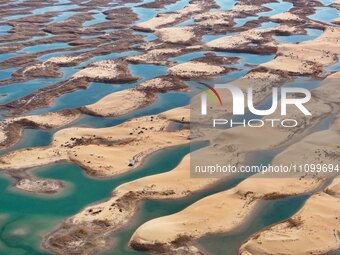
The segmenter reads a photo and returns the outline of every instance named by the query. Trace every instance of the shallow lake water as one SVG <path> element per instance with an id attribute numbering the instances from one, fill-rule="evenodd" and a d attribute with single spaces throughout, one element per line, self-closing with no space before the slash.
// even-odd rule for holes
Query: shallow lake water
<path id="1" fill-rule="evenodd" d="M 33 174 L 39 177 L 65 181 L 66 187 L 59 195 L 41 196 L 17 191 L 11 187 L 14 181 L 4 174 L 0 174 L 0 254 L 12 255 L 25 254 L 35 255 L 50 254 L 40 248 L 43 236 L 54 229 L 65 219 L 73 215 L 86 206 L 109 197 L 113 189 L 124 183 L 146 176 L 172 170 L 191 149 L 189 144 L 160 151 L 150 156 L 144 165 L 137 170 L 115 178 L 107 179 L 96 179 L 85 174 L 84 170 L 73 164 L 56 164 L 34 170 Z M 262 209 L 257 212 L 252 221 L 246 223 L 246 227 L 232 233 L 210 236 L 200 239 L 197 244 L 210 254 L 235 255 L 242 242 L 257 231 L 269 225 L 285 219 L 295 213 L 304 203 L 308 197 L 307 195 L 265 202 Z M 204 197 L 233 187 L 244 179 L 238 178 L 222 181 L 213 187 L 196 193 L 184 199 L 144 201 L 140 203 L 137 215 L 127 227 L 111 235 L 116 246 L 102 253 L 119 255 L 147 254 L 134 251 L 128 248 L 127 244 L 135 229 L 150 219 L 175 213 Z M 167 67 L 154 65 L 138 64 L 130 64 L 129 69 L 133 75 L 141 79 L 137 82 L 122 84 L 91 83 L 88 88 L 57 97 L 52 106 L 32 111 L 28 114 L 38 114 L 70 108 L 75 108 L 96 102 L 105 95 L 133 87 L 146 80 L 167 74 Z M 190 104 L 190 93 L 178 92 L 171 92 L 164 94 L 159 94 L 156 102 L 151 105 L 120 117 L 108 118 L 84 115 L 69 126 L 89 126 L 98 128 L 118 125 L 132 118 L 159 113 L 177 107 Z M 133 50 L 120 53 L 115 53 L 94 57 L 82 63 L 77 67 L 64 67 L 59 70 L 64 74 L 62 78 L 36 79 L 0 87 L 0 104 L 4 104 L 29 94 L 39 89 L 69 78 L 81 68 L 95 61 L 139 54 L 143 52 Z M 208 82 L 223 83 L 240 77 L 252 69 L 247 65 L 257 65 L 272 60 L 276 55 L 262 55 L 242 53 L 214 52 L 219 56 L 240 58 L 238 63 L 230 66 L 240 70 L 216 77 Z M 35 53 L 51 49 L 60 49 L 60 51 L 41 55 L 37 60 L 44 61 L 51 57 L 64 55 L 68 53 L 84 52 L 89 49 L 75 51 L 66 43 L 53 43 L 28 46 L 15 53 L 0 54 L 0 62 L 20 54 Z M 47 146 L 51 142 L 53 134 L 59 130 L 37 130 L 25 129 L 22 141 L 11 148 L 0 152 L 3 153 L 22 148 L 40 146 Z M 10 20 L 48 12 L 61 12 L 49 22 L 62 22 L 77 13 L 72 10 L 80 7 L 65 0 L 60 0 L 57 6 L 40 8 L 29 14 L 8 16 L 3 20 Z M 127 3 L 126 7 L 132 7 L 142 22 L 151 19 L 159 13 L 178 11 L 188 4 L 190 0 L 180 0 L 161 9 L 139 8 L 140 3 Z M 306 29 L 307 35 L 274 36 L 278 42 L 297 43 L 315 38 L 321 35 L 320 30 Z M 285 1 L 265 4 L 271 11 L 259 13 L 257 16 L 270 16 L 287 11 L 292 8 L 292 4 Z M 321 7 L 310 18 L 327 22 L 340 15 L 334 8 Z M 252 154 L 253 164 L 269 163 L 278 151 L 271 151 Z M 92 15 L 92 20 L 84 22 L 83 26 L 91 26 L 107 21 L 104 9 L 98 8 Z M 170 61 L 183 63 L 202 56 L 210 51 L 202 51 L 171 58 Z M 230 10 L 236 2 L 232 0 L 216 0 L 223 10 Z M 0 80 L 8 79 L 16 68 L 0 70 Z M 232 34 L 221 34 L 219 35 L 205 35 L 202 39 L 204 43 Z M 305 81 L 301 78 L 305 88 L 312 89 L 320 86 L 318 81 Z M 327 128 L 332 118 L 328 117 L 315 127 L 314 131 Z M 259 18 L 255 16 L 236 20 L 236 26 L 243 26 L 246 22 Z M 158 38 L 153 33 L 137 32 L 133 33 L 144 35 L 147 42 Z M 6 35 L 12 27 L 0 25 L 0 36 Z M 264 22 L 259 28 L 269 28 L 279 25 L 274 22 Z M 190 18 L 176 25 L 181 26 L 194 24 L 194 19 Z M 33 41 L 54 36 L 46 32 L 46 35 L 35 37 L 26 41 Z M 270 97 L 258 106 L 263 109 L 269 106 L 271 102 Z M 328 71 L 339 70 L 339 63 L 327 68 Z M 301 81 L 299 77 L 295 82 L 285 86 L 297 86 Z M 187 85 L 194 86 L 197 81 L 189 81 Z M 83 36 L 83 38 L 95 38 L 96 36 Z M 332 2 L 323 0 L 324 5 Z M 102 32 L 114 31 L 114 28 Z"/>

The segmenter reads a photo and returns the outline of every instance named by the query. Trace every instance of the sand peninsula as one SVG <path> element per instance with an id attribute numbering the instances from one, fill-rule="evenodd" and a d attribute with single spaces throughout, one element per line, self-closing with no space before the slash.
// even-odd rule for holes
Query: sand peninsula
<path id="1" fill-rule="evenodd" d="M 0 149 L 4 149 L 13 145 L 17 143 L 21 139 L 23 132 L 23 130 L 27 128 L 32 129 L 52 129 L 62 127 L 71 123 L 76 120 L 80 117 L 80 112 L 76 110 L 65 110 L 57 112 L 53 112 L 41 115 L 33 115 L 6 119 L 0 122 Z"/>
<path id="2" fill-rule="evenodd" d="M 193 241 L 208 234 L 217 233 L 226 233 L 241 227 L 246 220 L 251 217 L 252 213 L 260 204 L 261 200 L 270 200 L 318 191 L 321 186 L 336 175 L 324 175 L 299 173 L 288 177 L 276 178 L 269 174 L 259 174 L 245 180 L 234 188 L 202 199 L 183 210 L 175 214 L 151 220 L 137 229 L 131 239 L 130 244 L 134 249 L 159 253 L 176 254 L 183 251 L 187 254 L 197 254 L 198 250 Z M 313 210 L 309 210 L 309 203 L 313 204 L 314 198 L 320 196 L 314 194 L 302 211 L 309 214 L 300 217 L 299 213 L 282 226 L 276 225 L 263 234 L 261 239 L 261 233 L 248 243 L 241 250 L 242 254 L 266 254 L 281 249 L 284 254 L 296 254 L 292 251 L 298 251 L 298 254 L 305 254 L 308 246 L 315 254 L 323 254 L 338 249 L 339 245 L 336 238 L 328 238 L 334 235 L 335 224 L 338 224 L 337 213 L 338 208 L 334 208 L 325 215 L 327 209 L 313 207 Z M 273 165 L 291 162 L 297 163 L 306 162 L 323 162 L 335 164 L 339 162 L 340 154 L 337 142 L 339 138 L 340 119 L 338 118 L 332 125 L 330 129 L 312 134 L 291 146 L 274 158 Z M 321 228 L 327 241 L 325 243 L 323 238 L 313 238 L 314 242 L 313 246 L 302 245 L 303 242 L 309 242 L 310 238 L 305 236 L 312 231 L 315 235 Z M 326 206 L 334 205 L 338 198 L 324 194 L 325 200 L 329 200 Z M 284 242 L 280 242 L 281 238 L 296 243 L 292 246 L 287 246 Z M 301 151 L 302 148 L 306 149 L 303 157 L 296 157 L 297 151 Z M 313 225 L 311 220 L 316 218 L 320 219 L 320 224 Z M 328 193 L 336 192 L 330 185 Z M 324 199 L 320 198 L 319 202 L 323 203 Z M 288 235 L 294 230 L 294 235 Z M 282 231 L 281 235 L 276 231 Z M 325 141 L 325 137 L 330 138 Z"/>
<path id="3" fill-rule="evenodd" d="M 5 149 L 19 142 L 22 136 L 23 130 L 27 128 L 32 129 L 50 129 L 59 128 L 69 124 L 78 119 L 83 114 L 98 116 L 111 117 L 121 116 L 150 105 L 156 101 L 159 93 L 165 93 L 169 91 L 174 91 L 189 92 L 189 88 L 183 81 L 178 78 L 170 76 L 162 76 L 143 82 L 132 88 L 113 93 L 106 96 L 101 99 L 96 103 L 75 109 L 63 110 L 56 112 L 52 112 L 41 115 L 31 115 L 23 117 L 19 117 L 9 118 L 0 122 L 0 149 Z"/>
<path id="4" fill-rule="evenodd" d="M 184 210 L 176 214 L 152 220 L 146 223 L 139 228 L 131 239 L 130 245 L 136 250 L 149 250 L 159 253 L 169 252 L 175 254 L 181 251 L 194 254 L 198 252 L 197 248 L 189 241 L 209 234 L 232 231 L 242 225 L 259 203 L 261 199 L 274 199 L 316 191 L 322 185 L 330 178 L 335 176 L 309 176 L 305 173 L 295 175 L 287 178 L 268 178 L 261 176 L 247 179 L 233 189 L 203 199 Z M 308 134 L 308 126 L 312 126 L 320 120 L 312 119 L 289 134 L 279 128 L 261 129 L 257 132 L 247 130 L 243 128 L 235 128 L 222 132 L 216 136 L 216 140 L 225 139 L 224 148 L 234 148 L 224 153 L 230 163 L 237 164 L 244 161 L 246 152 L 277 148 L 285 144 L 292 144 L 293 141 L 297 142 L 286 149 L 274 159 L 273 163 L 278 165 L 283 164 L 314 162 L 338 163 L 340 152 L 337 143 L 339 139 L 339 121 L 338 117 L 329 130 L 319 132 L 309 135 L 298 143 L 297 137 L 302 137 Z M 339 72 L 330 76 L 322 82 L 320 87 L 312 91 L 315 99 L 311 103 L 319 113 L 314 112 L 313 116 L 325 117 L 333 111 L 338 111 L 338 106 L 332 103 L 338 103 L 339 95 L 332 90 L 336 85 Z M 226 215 L 225 220 L 221 220 L 222 215 Z M 292 113 L 295 119 L 297 113 Z M 265 133 L 268 139 L 263 139 Z M 166 227 L 160 228 L 163 223 Z M 252 144 L 256 146 L 248 147 Z M 211 227 L 206 228 L 207 224 Z M 317 103 L 318 99 L 322 101 Z"/>
<path id="5" fill-rule="evenodd" d="M 190 157 L 188 154 L 175 169 L 169 172 L 140 179 L 120 186 L 113 191 L 111 198 L 98 204 L 87 207 L 79 213 L 65 221 L 59 228 L 46 238 L 44 246 L 59 253 L 67 252 L 72 253 L 80 252 L 86 249 L 95 251 L 103 247 L 110 241 L 108 234 L 125 226 L 136 213 L 138 202 L 145 199 L 171 199 L 186 196 L 217 183 L 219 179 L 212 178 L 192 179 L 189 171 Z M 297 140 L 306 135 L 306 132 L 325 116 L 332 111 L 331 107 L 314 100 L 308 107 L 313 113 L 314 119 L 308 120 L 296 111 L 291 111 L 288 117 L 302 120 L 302 124 L 295 130 L 282 129 L 278 127 L 270 129 L 261 129 L 257 132 L 251 132 L 242 128 L 233 128 L 215 135 L 216 139 L 226 139 L 227 148 L 234 148 L 234 151 L 223 151 L 224 146 L 220 148 L 211 143 L 211 147 L 215 147 L 214 153 L 207 149 L 201 149 L 194 153 L 196 158 L 206 158 L 208 152 L 211 157 L 222 155 L 233 164 L 239 164 L 245 161 L 246 154 L 251 151 L 272 149 Z M 232 230 L 244 222 L 261 199 L 274 199 L 314 191 L 326 180 L 322 177 L 301 179 L 305 173 L 296 176 L 278 180 L 268 183 L 269 177 L 263 179 L 251 178 L 233 190 L 217 194 L 217 198 L 207 205 L 206 198 L 198 202 L 201 206 L 213 207 L 217 200 L 226 200 L 225 209 L 216 210 L 216 214 L 223 215 L 230 210 L 230 203 L 234 204 L 239 199 L 240 210 L 235 207 L 235 215 L 239 215 L 236 220 L 228 224 Z M 193 237 L 193 233 L 189 231 L 185 236 L 185 229 L 192 224 L 177 223 L 183 227 L 183 232 L 177 232 L 178 226 L 174 227 L 174 233 L 180 233 L 168 242 L 156 240 L 144 242 L 150 237 L 146 237 L 142 226 L 142 235 L 137 231 L 131 242 L 133 248 L 139 250 L 150 250 L 161 253 L 170 251 L 176 254 L 181 251 L 196 253 L 197 249 L 193 247 L 183 247 L 182 236 L 184 240 L 194 239 L 209 233 L 223 232 L 222 227 L 223 223 L 216 221 L 213 225 L 222 224 L 215 230 L 212 226 L 208 233 L 204 223 L 211 221 L 199 218 L 193 226 L 202 228 L 202 233 Z M 337 129 L 335 129 L 330 137 L 333 145 L 328 152 L 321 156 L 319 146 L 311 147 L 306 155 L 310 157 L 316 151 L 319 156 L 318 160 L 338 150 L 335 142 L 338 138 Z M 322 88 L 327 88 L 334 77 L 330 77 L 323 82 L 318 91 L 323 91 Z M 157 233 L 154 238 L 163 236 L 153 224 L 149 231 Z M 73 246 L 75 240 L 81 240 L 82 245 Z M 264 140 L 262 135 L 269 133 L 270 139 Z M 171 231 L 164 227 L 165 235 L 170 235 Z M 292 187 L 283 193 L 282 186 Z M 262 146 L 249 147 L 249 144 L 260 144 Z M 289 153 L 288 158 L 292 155 L 296 155 L 295 151 L 291 153 L 287 148 Z M 176 116 L 176 111 L 170 111 L 171 115 Z M 258 195 L 249 196 L 248 191 Z M 165 224 L 171 226 L 165 217 Z M 262 143 L 256 143 L 258 139 L 262 139 Z M 331 157 L 331 162 L 339 160 Z M 260 186 L 265 190 L 255 190 Z M 322 98 L 330 99 L 326 94 Z M 246 195 L 246 200 L 239 198 Z M 335 127 L 339 129 L 337 120 Z M 225 221 L 229 221 L 230 217 L 226 217 Z M 242 192 L 237 188 L 242 186 Z M 225 178 L 232 178 L 231 174 Z M 230 197 L 224 193 L 231 193 Z M 243 136 L 245 140 L 238 139 Z M 201 216 L 207 218 L 211 216 Z M 194 203 L 193 207 L 197 210 Z M 183 220 L 186 216 L 179 220 Z"/>
<path id="6" fill-rule="evenodd" d="M 128 121 L 120 125 L 112 127 L 99 129 L 76 127 L 62 129 L 54 134 L 52 143 L 46 147 L 37 147 L 17 150 L 4 155 L 0 156 L 0 160 L 1 164 L 0 169 L 10 174 L 29 169 L 59 162 L 73 162 L 84 168 L 89 174 L 100 177 L 117 175 L 135 169 L 140 166 L 144 158 L 153 152 L 168 147 L 188 143 L 189 135 L 189 131 L 185 129 L 181 130 L 171 131 L 166 130 L 172 122 L 189 122 L 189 111 L 184 109 L 180 110 L 174 109 L 159 115 L 154 115 L 142 117 Z M 173 116 L 172 111 L 176 113 L 176 117 Z M 28 159 L 23 162 L 23 158 Z"/>
<path id="7" fill-rule="evenodd" d="M 186 156 L 176 168 L 168 172 L 143 178 L 121 185 L 114 190 L 110 199 L 87 207 L 73 217 L 68 219 L 56 230 L 46 237 L 42 246 L 59 254 L 70 254 L 81 253 L 85 251 L 93 253 L 104 248 L 110 244 L 109 234 L 126 226 L 138 212 L 139 201 L 147 199 L 173 199 L 187 196 L 196 191 L 207 187 L 217 180 L 215 179 L 209 179 L 194 180 L 190 178 L 189 166 L 190 162 L 190 157 Z"/>

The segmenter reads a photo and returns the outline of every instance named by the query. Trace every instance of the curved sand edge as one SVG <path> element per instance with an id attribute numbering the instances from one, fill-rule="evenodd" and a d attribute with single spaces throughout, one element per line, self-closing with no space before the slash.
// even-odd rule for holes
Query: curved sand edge
<path id="1" fill-rule="evenodd" d="M 9 147 L 17 143 L 20 139 L 25 128 L 36 129 L 51 129 L 61 127 L 69 124 L 77 120 L 80 116 L 80 112 L 77 110 L 62 110 L 64 111 L 55 112 L 39 115 L 32 115 L 7 119 L 0 122 L 0 149 L 4 149 Z"/>
<path id="2" fill-rule="evenodd" d="M 196 248 L 190 245 L 190 240 L 198 238 L 210 233 L 228 232 L 237 228 L 245 221 L 260 199 L 272 199 L 312 192 L 322 185 L 328 176 L 311 176 L 304 178 L 306 173 L 298 173 L 287 178 L 274 178 L 270 175 L 257 175 L 257 178 L 249 178 L 233 189 L 210 196 L 199 201 L 180 212 L 172 215 L 152 220 L 141 226 L 132 237 L 130 243 L 132 247 L 138 250 L 151 250 L 157 252 L 165 251 L 176 254 L 179 250 L 185 249 L 186 252 L 195 252 Z M 262 129 L 250 132 L 245 128 L 236 128 L 238 127 L 215 134 L 220 144 L 222 139 L 231 146 L 222 146 L 234 149 L 223 155 L 235 155 L 230 158 L 242 160 L 239 152 L 246 152 L 274 148 L 304 135 L 302 130 L 289 131 L 280 128 Z M 274 159 L 273 164 L 288 164 L 292 161 L 297 164 L 301 162 L 301 158 L 297 157 L 296 149 L 301 150 L 300 146 L 305 146 L 304 161 L 313 163 L 315 161 L 325 161 L 329 163 L 337 163 L 339 159 L 335 157 L 329 157 L 328 153 L 333 154 L 338 151 L 337 142 L 339 138 L 339 118 L 332 125 L 331 129 L 310 135 L 288 148 Z M 325 93 L 312 100 L 307 108 L 313 112 L 313 116 L 322 118 L 333 110 L 325 102 L 331 101 L 332 97 L 327 96 L 326 91 L 331 92 L 328 88 L 334 77 L 324 80 L 317 90 L 322 92 L 325 87 Z M 320 120 L 312 118 L 298 128 L 306 130 Z M 290 116 L 285 116 L 288 118 L 292 117 L 300 120 L 305 118 L 294 111 L 290 111 Z M 323 139 L 325 133 L 331 137 L 331 141 Z M 320 153 L 327 146 L 327 153 Z M 234 200 L 239 201 L 239 206 L 235 206 Z M 234 221 L 240 214 L 242 219 Z M 262 138 L 265 133 L 268 139 Z M 227 204 L 232 201 L 232 206 Z M 319 142 L 309 142 L 314 140 Z M 222 200 L 224 204 L 220 206 Z"/>
<path id="3" fill-rule="evenodd" d="M 163 116 L 153 115 L 134 119 L 117 126 L 99 129 L 74 127 L 63 129 L 54 134 L 52 145 L 45 147 L 37 147 L 18 150 L 1 156 L 0 159 L 1 164 L 0 169 L 10 172 L 14 170 L 31 168 L 46 165 L 57 162 L 66 161 L 73 162 L 85 168 L 91 174 L 98 176 L 110 176 L 120 174 L 124 172 L 132 170 L 139 166 L 143 158 L 153 152 L 166 147 L 188 143 L 189 131 L 184 129 L 172 132 L 166 130 L 171 121 Z M 187 112 L 183 110 L 182 119 L 188 119 Z M 28 160 L 21 160 L 24 158 Z"/>
<path id="4" fill-rule="evenodd" d="M 194 180 L 190 178 L 190 156 L 185 156 L 179 165 L 174 169 L 165 173 L 149 176 L 121 185 L 114 190 L 111 199 L 88 206 L 74 216 L 66 220 L 60 227 L 45 238 L 44 245 L 48 249 L 62 254 L 67 253 L 81 252 L 85 250 L 90 251 L 101 249 L 109 243 L 108 235 L 113 232 L 127 225 L 138 209 L 139 201 L 147 199 L 173 199 L 187 196 L 196 191 L 205 188 L 213 183 L 217 179 L 208 179 Z M 72 244 L 76 240 L 80 243 L 76 247 Z M 82 229 L 82 236 L 77 234 Z"/>
<path id="5" fill-rule="evenodd" d="M 183 82 L 181 80 L 174 77 L 162 76 L 144 82 L 132 88 L 110 94 L 104 97 L 95 103 L 90 105 L 85 106 L 80 108 L 81 111 L 92 115 L 103 116 L 107 117 L 110 116 L 119 116 L 127 114 L 133 111 L 147 106 L 153 103 L 157 100 L 157 93 L 165 93 L 171 91 L 188 91 L 188 86 Z"/>
<path id="6" fill-rule="evenodd" d="M 270 254 L 274 251 L 281 254 L 292 254 L 296 255 L 315 254 L 325 254 L 340 249 L 340 223 L 339 218 L 340 204 L 340 200 L 339 196 L 333 196 L 323 192 L 313 195 L 299 212 L 287 220 L 279 224 L 275 225 L 257 233 L 244 243 L 240 249 L 240 255 L 263 254 Z M 338 185 L 335 191 L 339 194 L 340 190 Z"/>
<path id="7" fill-rule="evenodd" d="M 261 199 L 273 199 L 312 192 L 322 185 L 329 176 L 314 176 L 314 178 L 302 178 L 306 174 L 302 173 L 290 178 L 271 178 L 261 174 L 247 179 L 231 190 L 226 191 L 204 198 L 181 211 L 172 215 L 154 219 L 144 224 L 136 230 L 130 241 L 130 245 L 137 250 L 149 250 L 157 252 L 166 250 L 171 254 L 176 254 L 177 249 L 184 249 L 188 252 L 195 250 L 190 241 L 201 237 L 208 234 L 226 232 L 232 231 L 240 226 L 249 216 Z M 327 146 L 335 152 L 339 150 L 336 142 L 340 139 L 339 132 L 340 128 L 338 119 L 333 125 L 331 130 L 319 132 L 330 132 L 337 136 L 333 140 L 332 147 L 321 137 L 325 137 L 317 133 L 308 136 L 301 141 L 291 147 L 298 147 L 304 144 L 309 148 L 309 152 L 318 152 L 323 146 Z M 288 149 L 274 159 L 274 165 L 278 162 L 287 162 L 283 159 L 290 159 L 296 152 L 289 147 Z M 339 158 L 332 157 L 329 161 L 335 164 L 339 162 Z M 310 159 L 314 160 L 315 153 L 310 153 Z M 309 141 L 311 139 L 315 140 L 312 145 Z"/>

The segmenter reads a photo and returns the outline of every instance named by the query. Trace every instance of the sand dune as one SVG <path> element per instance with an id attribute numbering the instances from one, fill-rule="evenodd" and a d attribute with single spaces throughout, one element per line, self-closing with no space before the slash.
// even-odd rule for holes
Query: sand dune
<path id="1" fill-rule="evenodd" d="M 197 41 L 197 36 L 193 27 L 185 26 L 187 27 L 177 27 L 163 28 L 155 31 L 155 33 L 162 41 L 172 43 L 183 43 L 183 44 L 187 43 L 191 44 L 193 41 Z"/>
<path id="2" fill-rule="evenodd" d="M 140 23 L 137 24 L 137 28 L 152 31 L 156 30 L 156 29 L 178 23 L 184 19 L 189 17 L 194 14 L 203 12 L 208 10 L 214 7 L 215 2 L 208 0 L 210 1 L 205 1 L 204 3 L 199 1 L 192 1 L 186 6 L 182 9 L 176 12 L 159 14 L 155 17 L 151 19 L 144 22 Z"/>
<path id="3" fill-rule="evenodd" d="M 122 60 L 103 60 L 92 63 L 83 69 L 76 73 L 73 77 L 75 79 L 83 78 L 87 78 L 89 81 L 104 82 L 116 83 L 127 82 L 137 81 L 139 79 L 132 76 L 129 71 L 127 63 Z"/>
<path id="4" fill-rule="evenodd" d="M 152 79 L 144 82 L 132 88 L 110 94 L 104 97 L 97 102 L 93 104 L 82 107 L 81 110 L 86 113 L 93 115 L 104 116 L 120 116 L 131 112 L 135 110 L 140 109 L 149 105 L 153 103 L 157 100 L 157 93 L 164 93 L 170 91 L 188 91 L 188 86 L 180 80 L 175 78 L 165 76 Z"/>
<path id="5" fill-rule="evenodd" d="M 137 250 L 151 250 L 156 252 L 169 251 L 175 254 L 180 250 L 195 254 L 197 248 L 189 241 L 208 234 L 232 231 L 240 226 L 263 199 L 274 199 L 316 191 L 327 179 L 332 178 L 338 173 L 322 174 L 309 174 L 304 171 L 278 177 L 272 174 L 259 174 L 247 179 L 234 188 L 205 198 L 197 202 L 178 213 L 149 221 L 136 230 L 130 241 L 130 245 Z M 296 138 L 306 136 L 306 131 L 323 117 L 331 112 L 332 108 L 323 102 L 330 99 L 326 92 L 317 99 L 312 99 L 307 107 L 312 111 L 313 118 L 309 119 L 290 108 L 289 114 L 286 118 L 292 118 L 304 121 L 297 129 L 265 128 L 248 130 L 241 127 L 215 133 L 216 146 L 212 139 L 212 147 L 222 150 L 229 149 L 224 155 L 231 155 L 234 161 L 242 163 L 245 159 L 245 152 L 263 150 L 278 147 L 285 143 L 295 141 L 296 143 L 290 146 L 274 158 L 273 165 L 280 165 L 323 162 L 327 164 L 338 164 L 340 156 L 339 148 L 337 143 L 339 139 L 340 119 L 336 119 L 329 130 L 319 132 L 307 136 L 300 141 Z M 327 88 L 334 77 L 330 77 L 323 82 L 318 90 L 331 92 Z M 281 118 L 274 114 L 271 118 Z M 227 157 L 226 162 L 234 162 Z"/>
<path id="6" fill-rule="evenodd" d="M 301 173 L 285 178 L 275 178 L 269 174 L 259 174 L 247 179 L 234 188 L 205 198 L 193 204 L 182 211 L 172 215 L 154 219 L 144 224 L 136 230 L 130 241 L 130 245 L 134 248 L 140 250 L 151 250 L 156 252 L 167 250 L 174 254 L 180 249 L 185 249 L 188 253 L 196 250 L 190 240 L 198 238 L 208 234 L 232 231 L 240 226 L 251 214 L 259 203 L 261 199 L 275 199 L 283 197 L 301 194 L 315 190 L 322 185 L 329 176 L 311 177 L 302 178 L 306 173 Z M 315 153 L 328 146 L 328 152 L 339 153 L 339 149 L 337 143 L 339 135 L 340 122 L 338 118 L 330 130 L 320 132 L 307 137 L 286 150 L 274 160 L 273 165 L 280 163 L 285 159 L 289 159 L 295 163 L 299 164 L 301 159 L 292 157 L 297 154 L 294 148 L 304 146 L 309 149 L 306 155 L 313 160 Z M 290 248 L 282 244 L 282 242 L 278 243 L 280 247 L 291 250 L 290 254 L 294 254 L 294 248 L 301 252 L 296 254 L 305 254 L 309 250 L 308 245 L 302 245 L 297 240 L 295 245 Z M 322 132 L 329 132 L 334 135 L 332 146 L 329 145 L 329 141 L 321 138 L 328 134 L 322 134 Z M 251 253 L 252 254 L 268 254 L 276 248 L 270 246 L 272 238 L 268 242 L 267 252 Z M 314 230 L 311 220 L 309 228 L 315 232 L 325 223 L 321 220 Z M 331 157 L 329 162 L 336 164 L 339 162 L 340 154 L 335 157 Z M 318 211 L 317 207 L 310 211 L 308 208 L 304 210 L 311 213 Z M 335 203 L 329 200 L 326 206 L 327 208 Z M 334 210 L 329 214 L 334 216 L 337 209 L 332 209 Z M 328 222 L 329 226 L 335 221 L 333 216 L 333 220 Z M 335 246 L 334 241 L 330 240 L 325 243 L 331 243 Z M 329 239 L 331 230 L 325 237 Z M 323 242 L 321 238 L 316 244 Z M 327 247 L 330 252 L 332 248 Z M 292 239 L 299 240 L 297 237 Z"/>
<path id="7" fill-rule="evenodd" d="M 136 213 L 138 209 L 139 201 L 146 199 L 173 199 L 187 196 L 196 191 L 205 188 L 217 179 L 202 179 L 198 180 L 190 178 L 190 157 L 186 156 L 177 167 L 169 172 L 146 177 L 121 185 L 114 190 L 110 199 L 87 207 L 71 218 L 64 222 L 64 224 L 50 235 L 46 240 L 44 245 L 54 251 L 62 253 L 70 253 L 84 249 L 91 250 L 99 247 L 87 245 L 87 247 L 80 245 L 76 247 L 72 246 L 72 242 L 76 239 L 79 240 L 79 236 L 76 235 L 78 229 L 82 229 L 85 233 L 81 238 L 82 243 L 89 243 L 96 244 L 100 243 L 100 247 L 105 246 L 108 234 L 125 226 Z M 98 226 L 98 222 L 105 223 Z"/>
<path id="8" fill-rule="evenodd" d="M 188 143 L 188 130 L 181 130 L 173 132 L 168 132 L 167 127 L 171 121 L 161 116 L 147 116 L 131 120 L 118 126 L 99 129 L 74 127 L 61 130 L 54 135 L 52 144 L 47 147 L 41 147 L 29 148 L 15 151 L 0 157 L 0 169 L 10 171 L 16 169 L 26 169 L 63 161 L 71 161 L 83 167 L 91 174 L 99 176 L 110 176 L 133 170 L 141 164 L 145 156 L 160 149 L 181 144 Z M 182 114 L 183 118 L 188 118 Z"/>
<path id="9" fill-rule="evenodd" d="M 295 215 L 282 223 L 278 224 L 258 233 L 243 244 L 240 250 L 240 255 L 261 254 L 270 254 L 274 251 L 279 254 L 292 254 L 296 255 L 317 254 L 325 254 L 340 249 L 340 222 L 338 218 L 340 210 L 340 198 L 324 193 L 320 193 L 312 196 L 301 210 Z"/>
<path id="10" fill-rule="evenodd" d="M 340 54 L 340 48 L 338 47 L 340 38 L 340 28 L 334 27 L 328 27 L 320 37 L 313 40 L 295 44 L 283 44 L 278 46 L 278 56 L 273 60 L 260 66 L 265 68 L 287 72 L 294 75 L 317 75 L 322 71 L 321 67 L 333 64 L 337 61 L 337 55 Z"/>

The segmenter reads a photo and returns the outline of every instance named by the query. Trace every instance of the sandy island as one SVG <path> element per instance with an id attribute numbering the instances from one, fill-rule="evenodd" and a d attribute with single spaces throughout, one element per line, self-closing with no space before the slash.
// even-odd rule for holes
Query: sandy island
<path id="1" fill-rule="evenodd" d="M 160 114 L 133 119 L 117 126 L 99 129 L 75 127 L 64 129 L 54 133 L 52 145 L 45 147 L 39 147 L 23 149 L 11 152 L 0 157 L 0 169 L 9 173 L 14 170 L 32 168 L 63 161 L 73 162 L 81 166 L 86 169 L 88 173 L 97 176 L 112 176 L 136 169 L 141 164 L 143 159 L 151 153 L 163 148 L 188 143 L 189 130 L 180 130 L 172 132 L 167 131 L 167 126 L 173 121 L 166 117 L 167 115 Z M 189 116 L 182 115 L 181 121 L 185 121 Z M 183 114 L 189 114 L 185 110 Z"/>
<path id="2" fill-rule="evenodd" d="M 157 100 L 157 93 L 165 93 L 169 91 L 188 91 L 188 86 L 183 82 L 181 80 L 174 77 L 163 76 L 146 81 L 132 88 L 110 94 L 104 97 L 94 104 L 85 106 L 81 108 L 81 111 L 88 114 L 102 116 L 120 116 L 131 112 L 135 110 L 140 109 L 149 105 L 153 103 Z"/>

